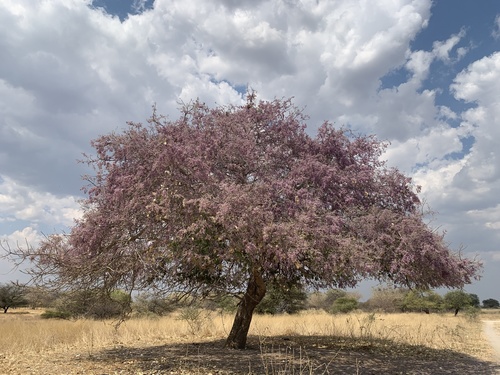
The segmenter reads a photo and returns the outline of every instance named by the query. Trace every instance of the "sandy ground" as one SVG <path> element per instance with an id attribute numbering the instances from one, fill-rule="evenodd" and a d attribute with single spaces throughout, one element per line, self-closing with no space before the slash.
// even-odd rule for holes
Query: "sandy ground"
<path id="1" fill-rule="evenodd" d="M 483 323 L 484 323 L 483 327 L 485 335 L 488 339 L 492 347 L 495 351 L 496 355 L 495 356 L 496 361 L 500 364 L 500 320 L 484 320 Z"/>

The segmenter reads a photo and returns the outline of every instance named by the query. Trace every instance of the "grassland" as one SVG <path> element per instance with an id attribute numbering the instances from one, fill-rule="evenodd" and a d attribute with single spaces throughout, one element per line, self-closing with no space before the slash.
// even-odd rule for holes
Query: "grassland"
<path id="1" fill-rule="evenodd" d="M 139 318 L 126 321 L 117 326 L 114 321 L 68 320 L 42 320 L 36 310 L 14 310 L 0 316 L 0 374 L 252 374 L 494 374 L 499 368 L 492 362 L 493 354 L 482 333 L 481 319 L 500 320 L 500 314 L 493 312 L 476 317 L 447 314 L 380 314 L 354 313 L 347 315 L 331 315 L 321 312 L 305 312 L 297 315 L 255 316 L 251 328 L 248 351 L 225 350 L 223 344 L 232 322 L 232 316 L 215 312 L 183 310 L 161 318 Z"/>

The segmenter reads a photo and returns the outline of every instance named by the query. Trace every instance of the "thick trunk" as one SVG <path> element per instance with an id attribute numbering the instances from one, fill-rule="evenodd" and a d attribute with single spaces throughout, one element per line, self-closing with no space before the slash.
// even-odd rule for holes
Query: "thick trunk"
<path id="1" fill-rule="evenodd" d="M 246 345 L 248 332 L 250 327 L 254 309 L 258 305 L 265 295 L 266 291 L 266 285 L 261 275 L 257 270 L 253 270 L 252 274 L 249 281 L 247 289 L 238 307 L 233 324 L 232 328 L 226 341 L 226 346 L 235 349 L 245 349 Z"/>

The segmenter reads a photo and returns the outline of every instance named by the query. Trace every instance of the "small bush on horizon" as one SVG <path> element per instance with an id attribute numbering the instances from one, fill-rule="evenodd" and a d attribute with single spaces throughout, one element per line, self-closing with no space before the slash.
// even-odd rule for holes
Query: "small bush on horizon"
<path id="1" fill-rule="evenodd" d="M 332 305 L 329 312 L 334 314 L 339 313 L 348 313 L 353 311 L 357 309 L 358 307 L 358 300 L 352 297 L 344 296 L 346 297 L 341 297 L 335 300 Z"/>

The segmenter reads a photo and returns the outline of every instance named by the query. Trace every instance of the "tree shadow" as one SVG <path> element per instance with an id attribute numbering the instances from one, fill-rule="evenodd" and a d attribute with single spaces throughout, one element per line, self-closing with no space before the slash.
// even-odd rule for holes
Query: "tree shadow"
<path id="1" fill-rule="evenodd" d="M 332 374 L 465 374 L 490 375 L 500 373 L 500 365 L 448 350 L 431 349 L 426 347 L 397 344 L 390 340 L 378 339 L 365 340 L 331 336 L 300 336 L 260 337 L 250 336 L 247 350 L 237 350 L 224 348 L 224 340 L 144 347 L 124 347 L 102 350 L 87 360 L 94 362 L 104 362 L 110 366 L 127 364 L 126 368 L 143 374 Z"/>

